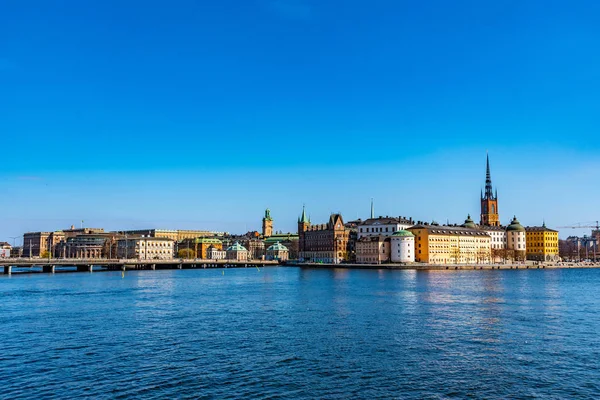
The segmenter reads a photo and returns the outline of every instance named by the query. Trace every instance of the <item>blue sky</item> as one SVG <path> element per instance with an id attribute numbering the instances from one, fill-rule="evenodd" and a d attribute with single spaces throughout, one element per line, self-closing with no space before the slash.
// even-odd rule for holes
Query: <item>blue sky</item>
<path id="1" fill-rule="evenodd" d="M 375 197 L 376 214 L 405 215 L 418 219 L 459 222 L 469 213 L 479 215 L 478 195 L 485 177 L 485 152 L 489 151 L 503 224 L 515 213 L 524 224 L 558 226 L 600 219 L 598 208 L 600 167 L 598 128 L 600 124 L 600 3 L 593 1 L 423 1 L 224 0 L 220 1 L 34 1 L 10 0 L 0 3 L 0 134 L 4 151 L 0 163 L 0 241 L 33 230 L 61 229 L 84 219 L 86 225 L 117 229 L 154 227 L 225 230 L 235 232 L 259 228 L 263 209 L 270 206 L 277 230 L 291 231 L 304 202 L 314 222 L 325 222 L 331 211 L 340 211 L 348 219 L 368 216 L 370 198 Z"/>

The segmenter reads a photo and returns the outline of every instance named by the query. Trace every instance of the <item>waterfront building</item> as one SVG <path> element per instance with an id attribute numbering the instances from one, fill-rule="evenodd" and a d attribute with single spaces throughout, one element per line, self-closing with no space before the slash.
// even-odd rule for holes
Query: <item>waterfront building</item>
<path id="1" fill-rule="evenodd" d="M 561 249 L 560 243 L 559 239 L 559 255 L 565 259 L 574 260 L 597 260 L 600 255 L 600 250 L 598 246 L 599 244 L 596 236 L 583 235 L 583 237 L 573 236 L 569 236 L 564 242 L 565 246 Z"/>
<path id="2" fill-rule="evenodd" d="M 415 260 L 419 262 L 438 264 L 479 263 L 490 263 L 491 237 L 486 233 L 478 229 L 455 226 L 441 226 L 436 223 L 429 224 L 425 223 L 420 223 L 407 229 L 410 232 L 415 235 Z"/>
<path id="3" fill-rule="evenodd" d="M 263 240 L 265 249 L 274 244 L 279 242 L 287 248 L 289 253 L 289 259 L 298 259 L 299 239 L 299 235 L 292 233 L 285 233 L 277 232 L 268 237 Z"/>
<path id="4" fill-rule="evenodd" d="M 356 262 L 360 264 L 376 264 L 387 263 L 391 261 L 390 255 L 391 249 L 391 242 L 390 237 L 379 235 L 366 235 L 357 239 L 355 244 L 356 258 Z"/>
<path id="5" fill-rule="evenodd" d="M 249 253 L 247 249 L 238 242 L 235 242 L 232 246 L 228 247 L 226 251 L 226 259 L 230 260 L 243 261 L 247 261 L 249 258 Z"/>
<path id="6" fill-rule="evenodd" d="M 225 250 L 221 250 L 221 248 L 215 247 L 211 245 L 212 246 L 209 246 L 206 253 L 207 257 L 207 259 L 214 260 L 222 260 L 226 259 L 226 252 Z"/>
<path id="7" fill-rule="evenodd" d="M 506 242 L 507 258 L 511 258 L 516 261 L 523 261 L 526 259 L 527 239 L 526 230 L 520 223 L 514 215 L 513 221 L 512 219 L 511 224 L 506 227 Z"/>
<path id="8" fill-rule="evenodd" d="M 302 216 L 298 219 L 299 249 L 299 258 L 305 261 L 329 263 L 339 263 L 350 259 L 352 249 L 349 242 L 351 229 L 346 227 L 341 214 L 331 214 L 328 222 L 324 224 L 319 224 L 313 225 L 307 217 L 303 206 Z"/>
<path id="9" fill-rule="evenodd" d="M 18 258 L 23 257 L 23 247 L 21 246 L 16 246 L 12 248 L 10 253 L 10 257 L 14 258 Z"/>
<path id="10" fill-rule="evenodd" d="M 58 258 L 98 259 L 103 257 L 107 237 L 104 235 L 85 234 L 72 237 L 67 237 L 66 240 L 62 241 L 58 244 L 56 253 Z"/>
<path id="11" fill-rule="evenodd" d="M 239 242 L 249 251 L 249 259 L 262 259 L 265 254 L 265 244 L 263 240 L 257 237 L 245 237 Z"/>
<path id="12" fill-rule="evenodd" d="M 117 244 L 117 254 L 119 258 L 146 260 L 166 260 L 173 259 L 174 251 L 174 240 L 169 238 L 153 237 L 135 237 L 131 238 L 128 237 L 124 238 L 118 239 Z"/>
<path id="13" fill-rule="evenodd" d="M 265 211 L 265 215 L 262 220 L 262 234 L 263 238 L 265 238 L 270 237 L 273 233 L 273 220 L 270 215 L 270 211 L 271 210 L 267 209 Z"/>
<path id="14" fill-rule="evenodd" d="M 11 257 L 11 253 L 12 247 L 9 243 L 5 242 L 0 242 L 0 258 L 7 258 Z"/>
<path id="15" fill-rule="evenodd" d="M 391 261 L 394 263 L 398 262 L 402 263 L 415 262 L 415 237 L 413 233 L 407 230 L 400 230 L 391 235 L 390 239 L 391 245 L 390 251 L 391 255 Z"/>
<path id="16" fill-rule="evenodd" d="M 74 225 L 71 225 L 71 227 L 62 231 L 64 233 L 65 239 L 71 238 L 79 235 L 83 235 L 100 234 L 105 232 L 103 228 L 87 228 L 83 227 L 81 228 L 77 228 L 76 229 Z"/>
<path id="17" fill-rule="evenodd" d="M 177 243 L 177 250 L 188 249 L 192 250 L 194 254 L 194 258 L 204 259 L 208 258 L 207 251 L 209 247 L 213 247 L 219 250 L 222 250 L 222 243 L 219 239 L 212 237 L 197 237 L 192 239 L 188 238 L 182 240 Z"/>
<path id="18" fill-rule="evenodd" d="M 267 248 L 266 255 L 266 259 L 269 260 L 287 261 L 289 258 L 289 253 L 288 248 L 278 242 Z"/>
<path id="19" fill-rule="evenodd" d="M 526 241 L 527 245 L 526 250 L 526 256 L 528 260 L 541 261 L 559 261 L 558 250 L 558 231 L 546 227 L 545 221 L 542 226 L 525 227 L 526 235 Z"/>
<path id="20" fill-rule="evenodd" d="M 28 232 L 23 235 L 23 239 L 24 257 L 39 258 L 47 252 L 52 256 L 54 256 L 56 252 L 56 248 L 59 243 L 64 240 L 65 236 L 62 231 L 56 231 L 52 232 Z"/>
<path id="21" fill-rule="evenodd" d="M 129 237 L 134 236 L 145 237 L 168 238 L 174 240 L 176 243 L 186 239 L 194 239 L 200 237 L 221 237 L 227 234 L 224 232 L 217 232 L 201 230 L 178 230 L 156 229 L 140 229 L 136 230 L 132 230 L 116 231 L 116 232 L 128 235 Z"/>
<path id="22" fill-rule="evenodd" d="M 486 168 L 486 173 L 485 194 L 482 190 L 481 197 L 481 205 L 480 226 L 500 226 L 500 221 L 499 216 L 497 190 L 494 194 L 493 190 L 490 170 L 489 157 L 487 155 Z"/>
<path id="23" fill-rule="evenodd" d="M 414 224 L 412 218 L 398 217 L 388 217 L 390 216 L 383 217 L 381 216 L 377 218 L 370 218 L 364 221 L 357 222 L 357 241 L 364 237 L 375 236 L 383 236 L 390 237 L 395 232 L 406 229 Z M 357 259 L 358 257 L 358 248 L 357 250 Z"/>

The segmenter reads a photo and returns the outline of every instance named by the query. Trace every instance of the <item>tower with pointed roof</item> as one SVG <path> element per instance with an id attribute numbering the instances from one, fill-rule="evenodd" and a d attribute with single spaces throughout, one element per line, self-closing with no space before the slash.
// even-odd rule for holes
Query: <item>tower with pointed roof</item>
<path id="1" fill-rule="evenodd" d="M 489 155 L 487 155 L 486 166 L 486 176 L 485 191 L 482 191 L 481 196 L 481 212 L 480 225 L 485 226 L 499 226 L 500 224 L 498 208 L 498 204 L 497 191 L 494 193 L 492 185 L 489 160 Z"/>
<path id="2" fill-rule="evenodd" d="M 262 234 L 264 238 L 267 238 L 273 235 L 273 220 L 270 215 L 270 210 L 267 208 L 265 211 L 265 215 L 263 219 L 262 220 Z"/>
<path id="3" fill-rule="evenodd" d="M 305 232 L 309 229 L 310 225 L 310 219 L 306 216 L 305 206 L 303 205 L 302 213 L 298 220 L 298 234 L 299 240 L 298 244 L 299 248 L 299 254 L 305 251 L 306 247 L 306 237 Z"/>

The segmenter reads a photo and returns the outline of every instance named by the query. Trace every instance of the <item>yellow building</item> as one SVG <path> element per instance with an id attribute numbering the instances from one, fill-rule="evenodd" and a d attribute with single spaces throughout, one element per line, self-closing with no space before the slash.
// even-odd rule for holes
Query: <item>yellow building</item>
<path id="1" fill-rule="evenodd" d="M 477 229 L 455 226 L 442 226 L 434 223 L 432 224 L 419 224 L 407 229 L 415 235 L 415 261 L 418 262 L 436 264 L 489 263 L 491 258 L 491 237 L 486 233 Z"/>
<path id="2" fill-rule="evenodd" d="M 559 261 L 558 251 L 558 231 L 546 227 L 545 223 L 540 227 L 526 227 L 526 255 L 528 260 L 543 261 Z"/>
<path id="3" fill-rule="evenodd" d="M 222 250 L 222 242 L 218 239 L 214 238 L 202 237 L 196 237 L 198 238 L 190 239 L 186 238 L 178 242 L 178 251 L 184 249 L 189 249 L 194 252 L 195 258 L 206 259 L 208 258 L 208 250 L 210 246 L 216 250 Z"/>

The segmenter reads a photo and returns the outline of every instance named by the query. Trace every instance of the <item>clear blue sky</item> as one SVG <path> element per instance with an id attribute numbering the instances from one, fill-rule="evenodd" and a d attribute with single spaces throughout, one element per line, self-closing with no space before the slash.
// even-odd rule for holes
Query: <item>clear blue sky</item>
<path id="1" fill-rule="evenodd" d="M 292 231 L 304 202 L 314 222 L 325 222 L 331 211 L 341 211 L 346 219 L 368 217 L 370 197 L 375 197 L 376 214 L 405 215 L 416 219 L 461 222 L 468 213 L 479 216 L 478 196 L 485 179 L 485 152 L 489 150 L 494 184 L 498 189 L 503 224 L 515 213 L 524 224 L 557 226 L 599 219 L 600 177 L 600 2 L 596 1 L 321 1 L 314 0 L 124 1 L 46 1 L 5 0 L 0 3 L 0 133 L 3 148 L 0 172 L 0 241 L 33 230 L 61 229 L 85 219 L 85 225 L 117 229 L 156 227 L 212 229 L 236 232 L 259 228 L 263 209 L 270 206 L 277 230 Z"/>

